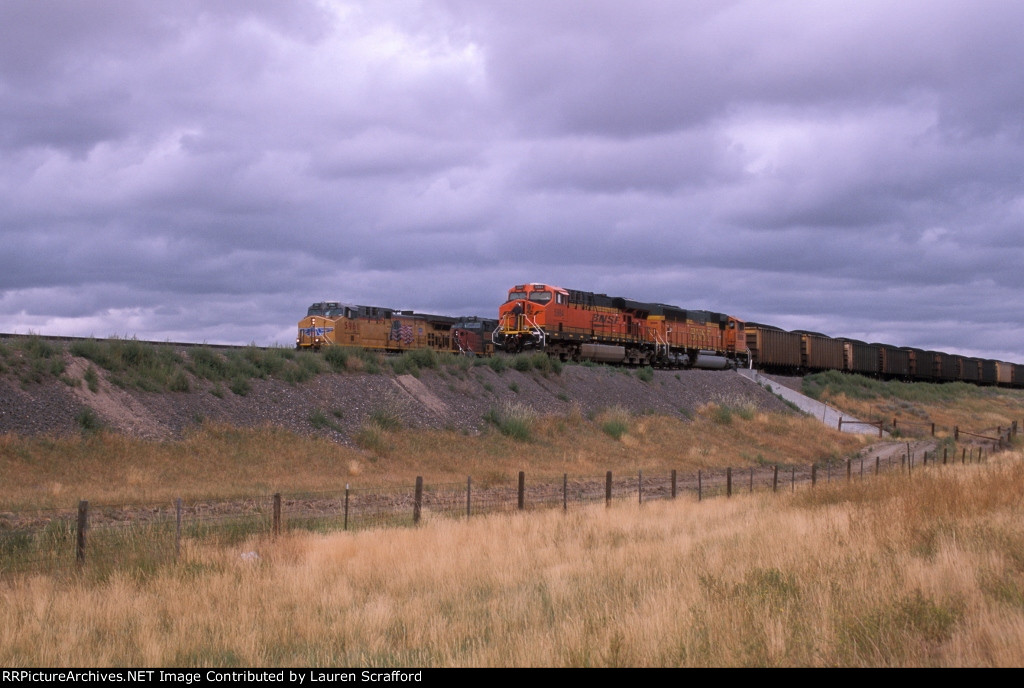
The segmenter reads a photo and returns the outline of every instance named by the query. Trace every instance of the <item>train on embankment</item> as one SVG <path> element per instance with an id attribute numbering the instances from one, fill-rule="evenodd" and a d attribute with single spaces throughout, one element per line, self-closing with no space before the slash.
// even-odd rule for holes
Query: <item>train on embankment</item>
<path id="1" fill-rule="evenodd" d="M 299 321 L 296 342 L 296 349 L 317 350 L 332 346 L 343 346 L 397 353 L 418 349 L 430 349 L 441 352 L 477 355 L 493 354 L 492 334 L 497 324 L 497 320 L 477 317 L 456 317 L 426 314 L 381 307 L 355 305 L 332 301 L 314 303 L 307 310 L 307 315 Z"/>
<path id="2" fill-rule="evenodd" d="M 563 361 L 587 361 L 636 366 L 721 369 L 744 367 L 795 374 L 835 370 L 886 379 L 938 382 L 960 381 L 977 384 L 1024 387 L 1024 365 L 880 343 L 871 343 L 807 331 L 789 331 L 716 312 L 642 301 L 537 283 L 513 285 L 494 319 L 483 317 L 458 318 L 336 302 L 315 302 L 298 325 L 297 349 L 315 349 L 331 346 L 348 346 L 390 352 L 427 348 L 442 352 L 484 355 L 530 351 L 544 352 Z"/>

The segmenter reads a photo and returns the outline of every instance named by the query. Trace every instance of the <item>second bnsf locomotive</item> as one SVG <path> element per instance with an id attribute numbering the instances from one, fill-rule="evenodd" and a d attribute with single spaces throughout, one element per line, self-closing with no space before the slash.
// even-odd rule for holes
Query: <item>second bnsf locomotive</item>
<path id="1" fill-rule="evenodd" d="M 499 308 L 499 322 L 493 336 L 496 347 L 512 353 L 528 349 L 546 352 L 565 361 L 591 360 L 600 362 L 671 367 L 727 368 L 746 365 L 748 358 L 743 321 L 724 314 L 700 310 L 692 310 L 664 304 L 639 302 L 624 298 L 562 288 L 544 284 L 521 284 L 509 289 L 507 301 Z"/>
<path id="2" fill-rule="evenodd" d="M 440 352 L 471 354 L 488 354 L 494 349 L 489 337 L 496 324 L 493 319 L 470 317 L 460 318 L 426 314 L 380 307 L 354 305 L 338 302 L 318 302 L 310 306 L 305 317 L 298 324 L 296 348 L 317 350 L 332 346 L 355 347 L 394 353 L 427 348 Z"/>

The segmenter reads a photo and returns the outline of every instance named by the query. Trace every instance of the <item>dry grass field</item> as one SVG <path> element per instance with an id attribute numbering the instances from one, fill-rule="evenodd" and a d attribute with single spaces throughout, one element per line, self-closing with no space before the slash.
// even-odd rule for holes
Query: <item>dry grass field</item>
<path id="1" fill-rule="evenodd" d="M 230 540 L 186 539 L 177 562 L 130 557 L 123 564 L 8 575 L 0 579 L 0 663 L 4 666 L 417 666 L 421 667 L 638 666 L 1023 666 L 1024 657 L 1024 454 L 1016 444 L 977 463 L 924 466 L 810 486 L 697 501 L 692 496 L 638 504 L 634 501 L 453 519 L 428 512 L 419 526 L 329 533 L 242 534 Z M 339 489 L 345 485 L 408 485 L 420 474 L 429 482 L 513 484 L 518 470 L 534 475 L 630 473 L 838 461 L 864 451 L 872 438 L 841 434 L 796 414 L 765 413 L 739 403 L 705 405 L 688 420 L 619 408 L 541 416 L 513 404 L 497 409 L 483 433 L 404 428 L 382 417 L 368 421 L 353 447 L 272 427 L 248 430 L 207 422 L 179 440 L 143 440 L 99 429 L 71 437 L 0 435 L 1 512 L 72 505 L 80 498 L 106 503 L 237 497 L 280 491 Z M 815 392 L 829 403 L 869 418 L 885 412 L 980 432 L 1024 417 L 1024 395 L 999 390 L 853 385 L 827 380 Z"/>
<path id="2" fill-rule="evenodd" d="M 1024 523 L 1019 496 L 1024 492 L 1024 461 L 1018 451 L 995 454 L 985 464 L 944 466 L 777 494 L 757 494 L 697 503 L 691 499 L 452 520 L 429 518 L 419 528 L 332 534 L 295 534 L 224 548 L 191 541 L 180 564 L 153 571 L 121 570 L 98 576 L 32 576 L 6 581 L 0 589 L 0 664 L 7 666 L 416 666 L 420 667 L 739 666 L 979 667 L 1024 665 Z"/>
<path id="3" fill-rule="evenodd" d="M 577 412 L 541 418 L 526 411 L 517 420 L 525 436 L 503 433 L 497 428 L 473 436 L 449 430 L 389 428 L 370 423 L 359 437 L 360 446 L 351 447 L 270 427 L 250 431 L 208 423 L 179 441 L 148 441 L 104 431 L 63 438 L 0 435 L 0 464 L 5 478 L 0 510 L 73 506 L 79 498 L 104 503 L 246 496 L 271 492 L 340 489 L 346 486 L 411 485 L 418 475 L 430 483 L 465 482 L 467 475 L 489 484 L 513 484 L 520 469 L 534 475 L 602 475 L 608 470 L 623 473 L 678 470 L 686 474 L 702 468 L 772 464 L 807 464 L 851 455 L 864 445 L 865 439 L 824 429 L 814 419 L 788 414 L 764 414 L 742 407 L 708 405 L 691 422 L 655 415 L 638 415 L 617 407 L 589 419 Z"/>

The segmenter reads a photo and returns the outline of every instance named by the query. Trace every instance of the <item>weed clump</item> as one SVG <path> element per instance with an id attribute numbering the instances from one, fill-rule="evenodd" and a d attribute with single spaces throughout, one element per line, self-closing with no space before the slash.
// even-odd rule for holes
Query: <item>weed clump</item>
<path id="1" fill-rule="evenodd" d="M 399 430 L 402 426 L 402 422 L 398 413 L 391 409 L 378 409 L 371 413 L 370 419 L 373 424 L 383 430 L 390 431 Z"/>
<path id="2" fill-rule="evenodd" d="M 99 388 L 98 385 L 99 380 L 98 375 L 94 367 L 91 364 L 87 369 L 83 376 L 83 378 L 89 390 L 93 393 L 97 393 Z"/>
<path id="3" fill-rule="evenodd" d="M 512 367 L 519 372 L 528 372 L 533 366 L 531 356 L 519 354 L 513 357 L 512 362 Z"/>
<path id="4" fill-rule="evenodd" d="M 76 422 L 83 434 L 94 434 L 100 431 L 103 427 L 102 422 L 94 410 L 89 407 L 84 407 L 76 416 Z"/>
<path id="5" fill-rule="evenodd" d="M 533 434 L 533 428 L 537 420 L 536 413 L 529 407 L 524 404 L 515 402 L 505 402 L 500 408 L 492 408 L 484 415 L 484 419 L 495 426 L 504 435 L 520 441 L 531 441 Z"/>
<path id="6" fill-rule="evenodd" d="M 629 410 L 617 405 L 603 411 L 598 417 L 602 431 L 609 436 L 616 440 L 621 440 L 623 436 L 628 433 L 632 419 L 632 415 Z"/>
<path id="7" fill-rule="evenodd" d="M 341 427 L 336 423 L 321 409 L 314 409 L 310 414 L 308 418 L 311 425 L 316 429 L 330 429 L 336 431 L 341 431 Z M 332 413 L 335 418 L 340 418 L 340 413 L 336 411 Z"/>
<path id="8" fill-rule="evenodd" d="M 416 349 L 405 352 L 391 363 L 392 370 L 397 374 L 410 374 L 418 378 L 421 369 L 437 369 L 439 366 L 439 355 L 432 349 Z"/>
<path id="9" fill-rule="evenodd" d="M 735 417 L 748 421 L 753 420 L 756 414 L 754 408 L 748 405 L 743 405 L 735 406 L 727 404 L 709 404 L 706 408 L 706 413 L 712 422 L 719 425 L 730 425 Z"/>

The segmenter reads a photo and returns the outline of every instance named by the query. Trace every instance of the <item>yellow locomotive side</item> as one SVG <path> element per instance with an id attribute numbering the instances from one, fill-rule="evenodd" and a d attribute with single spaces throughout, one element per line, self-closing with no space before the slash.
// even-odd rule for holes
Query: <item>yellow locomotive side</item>
<path id="1" fill-rule="evenodd" d="M 450 329 L 456 319 L 443 316 L 433 316 L 383 308 L 350 305 L 333 302 L 325 302 L 312 305 L 306 317 L 299 321 L 296 342 L 296 349 L 319 349 L 332 346 L 343 346 L 395 352 L 427 348 L 445 352 L 455 352 Z"/>

